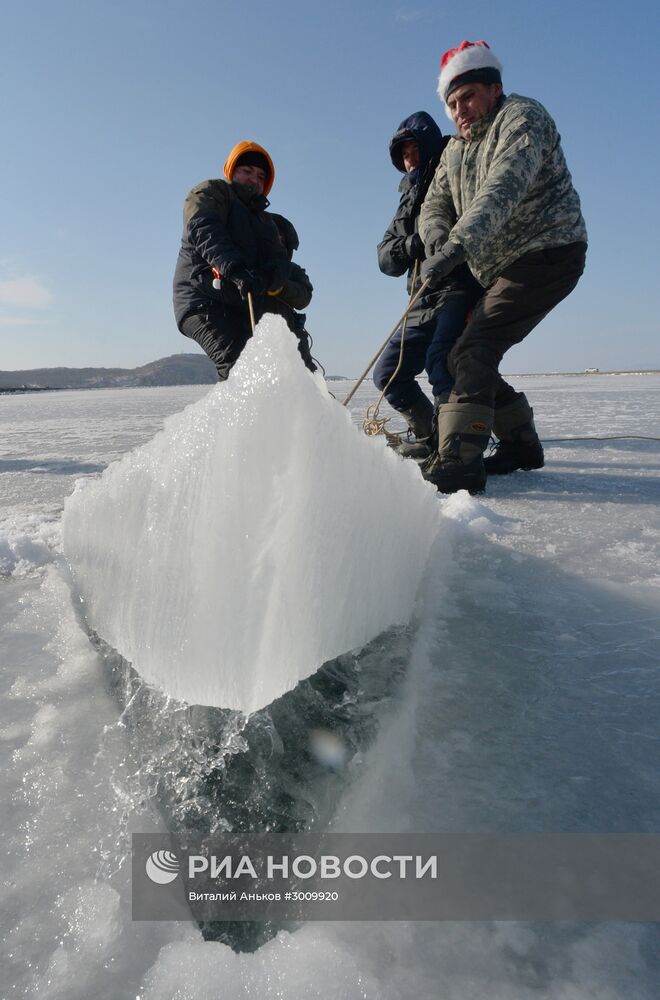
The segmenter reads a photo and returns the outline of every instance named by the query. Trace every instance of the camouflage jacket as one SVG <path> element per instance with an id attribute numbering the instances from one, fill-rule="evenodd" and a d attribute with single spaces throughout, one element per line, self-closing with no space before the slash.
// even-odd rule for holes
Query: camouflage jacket
<path id="1" fill-rule="evenodd" d="M 573 186 L 554 122 L 542 105 L 534 100 L 513 94 L 504 100 L 497 111 L 473 124 L 471 140 L 453 137 L 444 151 L 420 212 L 419 231 L 429 255 L 449 239 L 463 246 L 471 271 L 483 286 L 488 288 L 509 264 L 525 253 L 587 240 L 586 227 L 581 213 L 579 197 Z"/>

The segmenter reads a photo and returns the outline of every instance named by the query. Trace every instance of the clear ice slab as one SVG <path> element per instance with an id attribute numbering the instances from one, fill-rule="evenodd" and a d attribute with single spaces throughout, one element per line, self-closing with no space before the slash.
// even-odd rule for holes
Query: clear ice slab
<path id="1" fill-rule="evenodd" d="M 365 644 L 389 626 L 409 621 L 432 542 L 442 521 L 436 491 L 422 480 L 415 463 L 401 459 L 386 447 L 383 438 L 368 438 L 356 429 L 347 410 L 333 399 L 320 375 L 312 375 L 302 366 L 295 339 L 279 316 L 263 319 L 227 381 L 214 387 L 205 397 L 165 421 L 164 428 L 152 440 L 108 467 L 99 479 L 81 481 L 64 506 L 63 544 L 89 626 L 133 664 L 143 678 L 176 700 L 251 713 L 267 705 L 334 657 Z"/>

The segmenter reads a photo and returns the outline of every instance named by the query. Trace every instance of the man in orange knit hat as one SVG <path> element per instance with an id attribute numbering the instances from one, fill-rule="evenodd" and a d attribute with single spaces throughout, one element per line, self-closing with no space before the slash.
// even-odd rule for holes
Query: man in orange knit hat
<path id="1" fill-rule="evenodd" d="M 304 319 L 296 310 L 305 309 L 311 300 L 312 286 L 304 270 L 291 261 L 291 252 L 281 236 L 282 226 L 266 209 L 275 174 L 273 163 L 267 151 L 255 142 L 241 142 L 232 149 L 224 166 L 224 179 L 208 179 L 191 190 L 184 203 L 184 226 L 181 246 L 174 276 L 174 309 L 177 325 L 181 333 L 198 342 L 217 367 L 219 381 L 224 381 L 252 335 L 247 298 L 252 297 L 256 322 L 266 313 L 282 314 L 299 340 L 299 348 L 306 365 L 314 371 L 304 326 Z"/>

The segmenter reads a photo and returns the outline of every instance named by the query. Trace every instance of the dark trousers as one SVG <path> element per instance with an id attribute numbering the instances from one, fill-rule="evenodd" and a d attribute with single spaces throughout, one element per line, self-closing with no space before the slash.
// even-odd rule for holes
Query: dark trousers
<path id="1" fill-rule="evenodd" d="M 223 313 L 217 316 L 212 312 L 205 314 L 196 314 L 188 317 L 181 324 L 180 329 L 183 334 L 198 343 L 216 366 L 219 381 L 226 380 L 234 364 L 235 364 L 252 334 L 248 320 L 244 323 L 237 317 L 232 321 Z"/>
<path id="2" fill-rule="evenodd" d="M 576 243 L 525 254 L 508 267 L 477 303 L 469 320 L 450 353 L 448 361 L 449 370 L 455 380 L 451 401 L 478 403 L 498 409 L 515 401 L 518 394 L 500 375 L 498 369 L 503 356 L 507 350 L 524 339 L 546 314 L 574 289 L 584 269 L 586 250 L 586 243 Z"/>
<path id="3" fill-rule="evenodd" d="M 425 369 L 435 397 L 452 389 L 453 381 L 447 366 L 447 358 L 464 326 L 467 313 L 474 300 L 474 296 L 467 292 L 460 292 L 445 299 L 429 322 L 405 328 L 403 356 L 400 369 L 386 393 L 386 399 L 395 410 L 402 411 L 410 410 L 424 395 L 415 378 Z M 376 366 L 373 379 L 377 389 L 383 390 L 399 364 L 402 333 L 399 329 L 387 345 Z"/>
<path id="4" fill-rule="evenodd" d="M 248 319 L 246 305 L 246 319 L 221 311 L 210 311 L 206 314 L 195 314 L 183 320 L 180 329 L 183 334 L 198 343 L 216 366 L 219 381 L 225 381 L 246 345 L 252 334 Z M 311 356 L 309 336 L 304 328 L 305 316 L 287 307 L 288 315 L 283 307 L 269 310 L 281 314 L 298 340 L 298 349 L 305 366 L 314 373 L 317 369 Z M 263 313 L 255 307 L 255 318 L 257 323 Z"/>

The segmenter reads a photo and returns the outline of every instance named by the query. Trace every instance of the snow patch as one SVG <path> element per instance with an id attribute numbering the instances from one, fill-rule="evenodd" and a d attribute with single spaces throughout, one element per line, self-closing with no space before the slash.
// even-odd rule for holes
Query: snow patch
<path id="1" fill-rule="evenodd" d="M 466 528 L 474 534 L 492 534 L 517 530 L 517 525 L 508 518 L 498 514 L 465 490 L 462 490 L 441 500 L 442 514 L 447 518 Z"/>
<path id="2" fill-rule="evenodd" d="M 330 982 L 333 996 L 348 1000 L 379 1000 L 391 996 L 365 961 L 365 957 L 354 953 L 342 943 L 337 943 L 320 928 L 306 928 L 305 933 L 293 935 L 283 932 L 265 945 L 255 954 L 237 954 L 222 944 L 175 942 L 163 948 L 140 993 L 140 1000 L 163 1000 L 174 997 L 189 997 L 195 1000 L 218 1000 L 222 997 L 244 1000 L 255 997 L 285 997 L 289 1000 L 326 1000 Z"/>
<path id="3" fill-rule="evenodd" d="M 26 522 L 0 525 L 0 576 L 23 578 L 39 573 L 45 566 L 53 560 L 53 550 L 59 540 L 59 524 L 35 518 L 28 518 Z"/>

